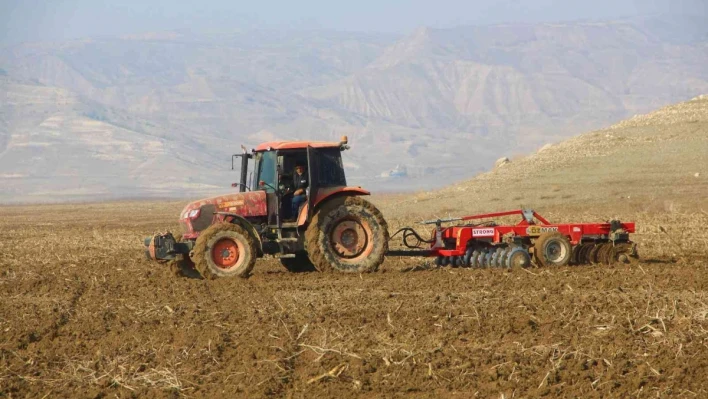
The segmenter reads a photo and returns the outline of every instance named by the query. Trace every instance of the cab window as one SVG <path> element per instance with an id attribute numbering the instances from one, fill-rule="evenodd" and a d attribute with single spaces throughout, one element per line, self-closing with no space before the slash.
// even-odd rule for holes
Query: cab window
<path id="1" fill-rule="evenodd" d="M 276 165 L 277 155 L 274 151 L 256 153 L 256 161 L 258 168 L 257 178 L 255 182 L 255 189 L 265 190 L 267 192 L 272 192 L 274 191 L 273 187 L 277 187 L 276 174 Z M 268 184 L 260 188 L 259 184 L 260 180 Z"/>

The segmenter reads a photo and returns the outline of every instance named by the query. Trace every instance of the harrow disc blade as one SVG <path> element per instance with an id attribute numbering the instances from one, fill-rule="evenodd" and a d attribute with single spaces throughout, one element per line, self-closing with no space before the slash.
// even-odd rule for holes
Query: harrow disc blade
<path id="1" fill-rule="evenodd" d="M 484 267 L 486 268 L 491 266 L 491 259 L 494 252 L 494 250 L 491 250 L 487 252 L 486 251 L 482 258 L 482 267 Z"/>
<path id="2" fill-rule="evenodd" d="M 511 247 L 505 247 L 500 250 L 500 253 L 497 259 L 497 267 L 503 268 L 508 266 L 506 265 L 508 256 L 511 251 Z"/>
<path id="3" fill-rule="evenodd" d="M 595 244 L 591 249 L 587 256 L 590 264 L 597 264 L 598 262 L 598 253 L 602 247 L 602 244 Z"/>
<path id="4" fill-rule="evenodd" d="M 466 268 L 470 267 L 471 262 L 471 258 L 474 251 L 473 248 L 468 248 L 466 251 L 464 256 L 460 257 L 461 261 L 461 266 Z"/>
<path id="5" fill-rule="evenodd" d="M 632 259 L 636 259 L 638 256 L 636 248 L 636 244 L 628 243 L 621 243 L 615 245 L 611 253 L 611 263 L 617 262 L 626 263 L 631 263 Z"/>
<path id="6" fill-rule="evenodd" d="M 530 255 L 526 249 L 522 247 L 514 247 L 509 250 L 507 255 L 505 259 L 505 266 L 510 269 L 523 268 L 527 268 L 531 266 L 531 259 Z"/>
<path id="7" fill-rule="evenodd" d="M 597 259 L 599 263 L 607 265 L 611 264 L 612 260 L 611 254 L 613 250 L 614 245 L 610 242 L 601 244 L 600 248 L 597 253 Z"/>
<path id="8" fill-rule="evenodd" d="M 460 266 L 459 259 L 460 261 L 460 257 L 456 256 L 451 256 L 450 259 L 450 263 L 449 263 L 451 267 L 456 268 Z"/>
<path id="9" fill-rule="evenodd" d="M 581 245 L 581 247 L 578 254 L 578 264 L 584 264 L 582 265 L 590 264 L 589 255 L 591 251 L 595 245 L 594 243 L 586 243 Z"/>
<path id="10" fill-rule="evenodd" d="M 470 258 L 470 267 L 472 267 L 476 268 L 480 267 L 478 262 L 479 256 L 482 253 L 478 250 L 474 250 L 471 257 Z"/>
<path id="11" fill-rule="evenodd" d="M 483 268 L 484 266 L 484 259 L 486 256 L 486 250 L 483 249 L 478 252 L 478 254 L 475 259 L 475 267 L 479 268 Z"/>
<path id="12" fill-rule="evenodd" d="M 500 267 L 501 263 L 500 262 L 501 258 L 501 254 L 505 250 L 501 248 L 497 248 L 492 255 L 492 261 L 491 266 L 494 267 Z"/>
<path id="13" fill-rule="evenodd" d="M 583 244 L 578 244 L 573 247 L 571 257 L 570 264 L 573 265 L 577 265 L 581 264 L 580 260 L 579 259 L 579 255 L 583 246 Z"/>

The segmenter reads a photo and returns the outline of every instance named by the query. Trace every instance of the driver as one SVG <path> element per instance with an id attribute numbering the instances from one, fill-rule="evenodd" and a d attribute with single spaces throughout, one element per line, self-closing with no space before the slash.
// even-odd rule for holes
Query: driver
<path id="1" fill-rule="evenodd" d="M 295 172 L 293 175 L 293 191 L 294 189 L 292 200 L 292 217 L 297 218 L 299 214 L 300 206 L 307 201 L 306 189 L 308 186 L 307 175 L 305 175 L 305 167 L 301 164 L 297 164 L 295 167 Z"/>

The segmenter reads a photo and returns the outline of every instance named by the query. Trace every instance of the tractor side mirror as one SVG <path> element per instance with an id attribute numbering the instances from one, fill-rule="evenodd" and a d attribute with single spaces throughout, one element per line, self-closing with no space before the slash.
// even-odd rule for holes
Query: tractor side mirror
<path id="1" fill-rule="evenodd" d="M 239 183 L 233 183 L 232 182 L 231 187 L 238 187 L 239 185 Z"/>

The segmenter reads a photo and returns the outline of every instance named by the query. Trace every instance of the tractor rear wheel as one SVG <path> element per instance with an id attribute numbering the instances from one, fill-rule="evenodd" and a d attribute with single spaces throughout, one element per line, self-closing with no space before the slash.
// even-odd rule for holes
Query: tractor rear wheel
<path id="1" fill-rule="evenodd" d="M 350 196 L 334 198 L 324 203 L 313 217 L 306 231 L 306 246 L 309 258 L 317 270 L 322 271 L 334 269 L 339 271 L 360 273 L 376 271 L 383 261 L 388 248 L 389 235 L 386 222 L 381 213 L 375 206 L 360 197 Z"/>
<path id="2" fill-rule="evenodd" d="M 248 277 L 255 264 L 257 252 L 255 242 L 248 232 L 240 226 L 228 223 L 219 223 L 211 226 L 202 232 L 196 241 L 192 258 L 195 263 L 195 267 L 204 278 L 225 277 Z"/>
<path id="3" fill-rule="evenodd" d="M 572 247 L 568 238 L 564 235 L 558 232 L 547 232 L 540 235 L 536 240 L 534 246 L 534 255 L 538 264 L 542 266 L 566 266 L 570 260 L 572 252 Z"/>
<path id="4" fill-rule="evenodd" d="M 311 272 L 317 270 L 312 263 L 305 252 L 297 252 L 294 258 L 280 258 L 281 264 L 290 272 Z"/>

